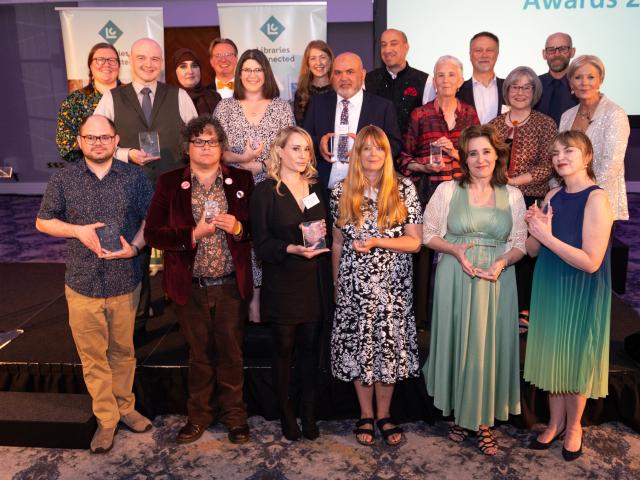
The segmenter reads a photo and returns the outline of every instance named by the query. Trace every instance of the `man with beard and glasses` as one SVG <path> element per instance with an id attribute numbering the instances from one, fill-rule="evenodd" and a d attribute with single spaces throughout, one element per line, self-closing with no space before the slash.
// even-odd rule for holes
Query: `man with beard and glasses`
<path id="1" fill-rule="evenodd" d="M 138 253 L 146 245 L 143 235 L 144 221 L 152 195 L 152 188 L 142 170 L 128 163 L 114 160 L 114 151 L 120 139 L 113 123 L 107 117 L 92 115 L 81 123 L 77 140 L 84 158 L 56 172 L 49 180 L 36 221 L 36 228 L 45 234 L 68 239 L 65 290 L 69 314 L 69 324 L 82 365 L 84 380 L 92 400 L 92 409 L 99 425 L 91 443 L 91 453 L 105 453 L 111 449 L 119 421 L 136 433 L 147 432 L 152 422 L 134 410 L 135 398 L 132 392 L 136 363 L 133 341 L 134 320 L 140 294 L 141 272 Z"/>
<path id="2" fill-rule="evenodd" d="M 557 125 L 559 125 L 561 116 L 565 111 L 577 105 L 578 101 L 572 92 L 566 73 L 571 60 L 575 54 L 575 49 L 572 45 L 571 35 L 559 32 L 551 35 L 547 38 L 542 54 L 549 67 L 549 72 L 539 76 L 543 89 L 542 96 L 534 109 L 553 118 Z"/>
<path id="3" fill-rule="evenodd" d="M 378 126 L 384 131 L 390 142 L 393 159 L 399 155 L 402 147 L 400 131 L 394 104 L 388 100 L 368 92 L 363 88 L 366 71 L 359 56 L 351 52 L 346 52 L 337 56 L 334 61 L 331 80 L 334 91 L 311 99 L 302 127 L 312 136 L 316 152 L 318 177 L 325 188 L 331 189 L 337 183 L 346 177 L 353 140 L 360 129 L 368 125 Z M 333 136 L 333 149 L 330 145 Z"/>

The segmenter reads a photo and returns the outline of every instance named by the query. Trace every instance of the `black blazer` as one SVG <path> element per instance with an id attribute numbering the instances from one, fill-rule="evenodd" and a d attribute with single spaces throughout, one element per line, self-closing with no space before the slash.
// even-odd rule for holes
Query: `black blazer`
<path id="1" fill-rule="evenodd" d="M 472 79 L 470 78 L 464 82 L 458 91 L 456 97 L 464 103 L 472 106 L 477 110 L 474 98 L 473 91 Z M 496 77 L 497 81 L 498 97 L 498 108 L 495 116 L 493 117 L 500 115 L 502 112 L 502 107 L 505 103 L 503 93 L 503 87 L 504 79 Z"/>
<path id="2" fill-rule="evenodd" d="M 313 96 L 309 104 L 303 123 L 303 127 L 313 138 L 317 161 L 317 166 L 320 182 L 327 189 L 332 165 L 320 156 L 319 141 L 324 134 L 334 132 L 337 103 L 337 95 L 335 91 L 326 94 Z M 394 104 L 386 99 L 364 91 L 364 96 L 357 129 L 359 130 L 368 125 L 374 125 L 380 127 L 386 134 L 390 143 L 394 160 L 400 154 L 402 147 L 401 135 Z"/>
<path id="3" fill-rule="evenodd" d="M 331 278 L 330 253 L 324 253 L 311 259 L 285 252 L 288 244 L 303 245 L 303 238 L 299 225 L 303 222 L 324 219 L 327 225 L 327 246 L 331 246 L 328 237 L 330 231 L 329 212 L 325 189 L 320 183 L 310 184 L 310 193 L 316 193 L 319 203 L 310 208 L 300 209 L 295 199 L 283 182 L 280 188 L 282 195 L 276 192 L 276 181 L 270 178 L 257 185 L 252 195 L 250 205 L 252 233 L 256 255 L 262 261 L 263 277 L 261 296 L 261 315 L 264 320 L 287 324 L 312 322 L 322 320 L 331 301 L 330 290 Z"/>

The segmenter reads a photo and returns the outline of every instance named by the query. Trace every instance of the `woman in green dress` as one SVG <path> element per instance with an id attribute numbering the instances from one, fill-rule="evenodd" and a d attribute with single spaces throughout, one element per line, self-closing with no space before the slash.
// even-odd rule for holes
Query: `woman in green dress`
<path id="1" fill-rule="evenodd" d="M 545 450 L 564 433 L 563 458 L 570 462 L 582 454 L 582 437 L 581 418 L 588 398 L 602 398 L 608 394 L 609 327 L 610 323 L 611 289 L 609 246 L 613 215 L 606 191 L 596 185 L 592 167 L 593 149 L 590 140 L 583 132 L 565 131 L 557 136 L 552 149 L 552 160 L 555 170 L 562 178 L 561 186 L 550 191 L 545 198 L 546 214 L 533 205 L 526 216 L 531 235 L 526 242 L 528 254 L 538 257 L 533 280 L 530 327 L 528 337 L 524 373 L 524 379 L 549 393 L 550 419 L 547 429 L 531 442 L 530 449 Z"/>
<path id="2" fill-rule="evenodd" d="M 440 184 L 425 209 L 424 220 L 424 244 L 440 253 L 436 273 L 429 357 L 423 369 L 429 394 L 434 397 L 434 404 L 447 416 L 453 413 L 454 422 L 449 431 L 449 438 L 456 443 L 463 441 L 475 430 L 479 449 L 486 455 L 497 455 L 498 447 L 490 429 L 496 419 L 507 421 L 509 414 L 520 414 L 517 292 L 513 265 L 525 255 L 526 228 L 524 199 L 519 189 L 507 185 L 506 164 L 509 152 L 494 126 L 487 125 L 467 127 L 462 133 L 459 143 L 462 178 Z"/>

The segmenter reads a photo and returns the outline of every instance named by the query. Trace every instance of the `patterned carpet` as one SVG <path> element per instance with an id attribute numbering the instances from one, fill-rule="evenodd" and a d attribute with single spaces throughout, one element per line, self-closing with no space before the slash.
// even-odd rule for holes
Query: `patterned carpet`
<path id="1" fill-rule="evenodd" d="M 458 445 L 445 439 L 446 425 L 441 423 L 431 426 L 420 423 L 405 425 L 407 440 L 398 448 L 387 447 L 379 440 L 373 448 L 359 446 L 351 433 L 352 421 L 320 422 L 322 436 L 316 441 L 288 442 L 281 437 L 277 423 L 254 417 L 249 420 L 254 432 L 254 441 L 241 446 L 230 445 L 222 428 L 209 429 L 197 443 L 178 447 L 172 440 L 184 420 L 177 416 L 157 417 L 152 432 L 137 435 L 122 430 L 117 434 L 114 448 L 108 455 L 93 455 L 81 450 L 28 449 L 0 447 L 0 478 L 18 480 L 45 479 L 84 479 L 91 480 L 114 479 L 245 479 L 250 480 L 381 479 L 457 479 L 518 478 L 537 479 L 579 478 L 632 480 L 640 478 L 640 438 L 623 425 L 613 423 L 585 429 L 584 456 L 569 464 L 562 459 L 560 443 L 545 452 L 536 452 L 523 448 L 535 434 L 506 425 L 498 427 L 496 435 L 502 449 L 497 457 L 489 458 L 482 455 L 471 441 Z"/>
<path id="2" fill-rule="evenodd" d="M 0 447 L 0 480 L 63 479 L 167 479 L 281 480 L 308 479 L 417 479 L 430 478 L 447 479 L 526 478 L 555 479 L 559 478 L 640 479 L 640 437 L 621 423 L 611 423 L 585 428 L 584 456 L 572 463 L 563 462 L 560 443 L 545 452 L 534 452 L 524 448 L 535 433 L 504 424 L 495 430 L 502 452 L 495 458 L 484 457 L 470 440 L 459 446 L 445 439 L 447 424 L 441 423 L 431 426 L 421 423 L 404 425 L 407 439 L 399 448 L 386 447 L 379 437 L 374 448 L 359 446 L 352 435 L 353 421 L 320 422 L 322 436 L 316 441 L 289 442 L 280 437 L 279 423 L 252 416 L 253 441 L 243 446 L 229 444 L 222 428 L 212 428 L 195 444 L 177 446 L 173 440 L 184 419 L 178 416 L 160 416 L 154 420 L 155 429 L 146 434 L 136 435 L 123 430 L 117 434 L 115 448 L 108 455 L 96 456 L 81 450 L 65 450 Z M 0 196 L 0 262 L 64 262 L 65 242 L 39 234 L 34 227 L 34 220 L 40 201 L 39 197 Z M 632 221 L 620 223 L 615 232 L 630 248 L 627 292 L 622 298 L 640 312 L 640 229 L 640 194 L 629 194 Z"/>

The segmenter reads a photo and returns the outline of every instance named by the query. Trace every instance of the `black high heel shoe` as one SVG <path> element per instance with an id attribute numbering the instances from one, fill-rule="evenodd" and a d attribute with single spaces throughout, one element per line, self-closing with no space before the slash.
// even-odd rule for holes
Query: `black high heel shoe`
<path id="1" fill-rule="evenodd" d="M 567 450 L 563 445 L 562 454 L 562 455 L 565 461 L 570 462 L 568 461 L 573 461 L 580 457 L 582 454 L 583 439 L 581 436 L 581 439 L 580 446 L 578 450 L 573 452 Z"/>
<path id="2" fill-rule="evenodd" d="M 320 434 L 317 424 L 317 421 L 313 404 L 303 404 L 301 421 L 302 429 L 302 435 L 306 438 L 310 440 L 314 440 L 318 438 Z"/>
<path id="3" fill-rule="evenodd" d="M 550 448 L 553 443 L 564 435 L 566 427 L 565 427 L 548 442 L 544 443 L 539 441 L 536 436 L 529 444 L 527 448 L 534 450 L 545 450 Z"/>
<path id="4" fill-rule="evenodd" d="M 282 433 L 285 438 L 290 441 L 296 441 L 301 438 L 301 434 L 292 406 L 289 401 L 281 410 L 281 414 L 280 418 L 281 426 Z"/>

